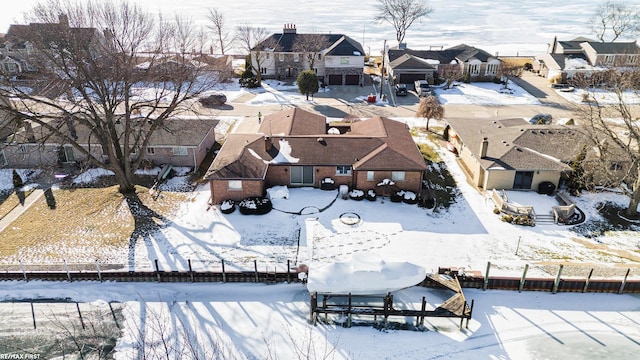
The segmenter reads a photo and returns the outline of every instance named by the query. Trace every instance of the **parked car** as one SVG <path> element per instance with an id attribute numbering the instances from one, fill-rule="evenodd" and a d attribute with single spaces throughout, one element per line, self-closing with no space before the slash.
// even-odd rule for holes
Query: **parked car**
<path id="1" fill-rule="evenodd" d="M 430 87 L 427 81 L 425 80 L 416 80 L 414 83 L 416 94 L 420 97 L 422 97 L 430 95 Z"/>
<path id="2" fill-rule="evenodd" d="M 407 88 L 406 84 L 399 84 L 395 85 L 395 92 L 396 96 L 406 96 L 407 94 Z"/>
<path id="3" fill-rule="evenodd" d="M 213 94 L 199 99 L 199 100 L 203 106 L 220 106 L 226 103 L 227 99 L 225 95 L 217 93 L 218 94 Z"/>
<path id="4" fill-rule="evenodd" d="M 529 121 L 530 124 L 535 125 L 548 125 L 552 123 L 552 115 L 550 114 L 541 113 L 534 115 Z"/>

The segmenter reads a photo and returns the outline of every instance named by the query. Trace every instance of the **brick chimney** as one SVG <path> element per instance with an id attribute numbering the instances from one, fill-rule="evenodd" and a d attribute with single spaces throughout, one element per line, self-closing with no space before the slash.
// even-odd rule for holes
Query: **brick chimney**
<path id="1" fill-rule="evenodd" d="M 486 157 L 487 156 L 487 152 L 489 143 L 487 136 L 482 139 L 480 151 L 480 158 L 482 159 Z"/>
<path id="2" fill-rule="evenodd" d="M 265 151 L 268 152 L 270 151 L 273 146 L 272 144 L 272 140 L 270 136 L 266 136 L 264 137 L 265 145 Z"/>
<path id="3" fill-rule="evenodd" d="M 283 34 L 295 34 L 297 33 L 296 26 L 295 24 L 285 24 L 283 30 Z"/>
<path id="4" fill-rule="evenodd" d="M 59 17 L 59 24 L 65 28 L 69 28 L 69 19 L 67 15 L 65 14 L 59 14 L 58 19 Z"/>

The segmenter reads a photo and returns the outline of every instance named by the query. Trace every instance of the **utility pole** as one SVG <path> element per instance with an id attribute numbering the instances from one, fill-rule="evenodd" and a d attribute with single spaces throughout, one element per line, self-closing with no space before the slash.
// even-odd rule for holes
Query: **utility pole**
<path id="1" fill-rule="evenodd" d="M 382 60 L 381 75 L 380 94 L 380 99 L 382 96 L 383 86 L 384 82 L 385 64 L 386 44 L 386 40 L 384 40 L 384 43 L 382 53 Z"/>

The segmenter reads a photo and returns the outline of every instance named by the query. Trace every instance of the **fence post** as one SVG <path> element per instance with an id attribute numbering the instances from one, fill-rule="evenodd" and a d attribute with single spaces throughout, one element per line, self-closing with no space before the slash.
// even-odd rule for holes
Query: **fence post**
<path id="1" fill-rule="evenodd" d="M 557 293 L 557 292 L 559 285 L 563 268 L 563 264 L 562 263 L 559 267 L 557 275 L 553 285 L 552 292 L 553 294 Z"/>
<path id="2" fill-rule="evenodd" d="M 489 275 L 491 264 L 491 262 L 488 262 L 487 265 L 483 286 L 483 291 L 487 291 L 486 290 L 488 286 L 489 279 Z"/>
<path id="3" fill-rule="evenodd" d="M 258 272 L 257 261 L 258 260 L 254 259 L 254 268 L 255 278 L 255 282 L 259 282 Z"/>
<path id="4" fill-rule="evenodd" d="M 291 284 L 291 273 L 290 260 L 287 260 L 287 283 Z"/>
<path id="5" fill-rule="evenodd" d="M 103 281 L 101 271 L 99 265 L 98 260 L 95 260 L 95 263 L 99 279 L 100 283 L 101 282 Z"/>
<path id="6" fill-rule="evenodd" d="M 191 260 L 189 258 L 188 260 L 188 264 L 189 268 L 190 277 L 192 284 L 194 281 L 194 276 L 192 268 Z"/>
<path id="7" fill-rule="evenodd" d="M 589 273 L 582 291 L 583 293 L 587 292 L 588 287 L 590 282 L 590 280 L 594 271 L 594 269 L 592 268 Z"/>
<path id="8" fill-rule="evenodd" d="M 222 261 L 222 273 L 223 283 L 227 282 L 226 281 L 225 263 L 224 259 L 223 258 Z"/>
<path id="9" fill-rule="evenodd" d="M 623 280 L 619 289 L 618 294 L 623 294 L 624 288 L 625 288 L 628 276 L 630 273 L 630 268 L 628 268 Z"/>
<path id="10" fill-rule="evenodd" d="M 22 260 L 19 260 L 19 264 L 21 269 L 23 273 L 24 280 L 28 282 L 30 280 L 28 280 L 26 272 L 24 267 L 21 261 Z"/>
<path id="11" fill-rule="evenodd" d="M 525 266 L 521 279 L 518 291 L 521 292 L 522 292 L 526 280 L 526 276 L 529 266 L 529 264 L 525 264 Z"/>
<path id="12" fill-rule="evenodd" d="M 155 259 L 154 261 L 156 272 L 158 282 L 161 282 L 161 277 L 159 268 L 158 259 Z"/>
<path id="13" fill-rule="evenodd" d="M 66 259 L 63 259 L 63 261 L 66 273 L 67 273 L 67 277 L 69 281 L 72 281 L 68 266 L 67 265 Z"/>

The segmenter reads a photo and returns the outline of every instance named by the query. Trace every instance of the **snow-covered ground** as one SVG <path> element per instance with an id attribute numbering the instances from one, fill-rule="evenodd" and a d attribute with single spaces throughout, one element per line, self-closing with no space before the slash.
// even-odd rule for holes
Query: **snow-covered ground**
<path id="1" fill-rule="evenodd" d="M 474 314 L 468 330 L 459 331 L 457 320 L 427 319 L 425 332 L 388 330 L 381 331 L 368 327 L 343 328 L 333 325 L 308 325 L 308 293 L 303 285 L 219 284 L 148 284 L 7 282 L 0 284 L 0 300 L 7 301 L 34 298 L 66 298 L 75 301 L 103 304 L 107 301 L 126 302 L 124 332 L 117 348 L 117 359 L 141 358 L 158 348 L 164 339 L 186 352 L 192 345 L 207 358 L 244 359 L 283 358 L 385 359 L 400 358 L 506 358 L 529 359 L 564 357 L 577 359 L 597 357 L 634 358 L 640 348 L 640 309 L 637 295 L 520 293 L 515 292 L 466 290 L 466 298 L 475 300 Z M 287 198 L 274 196 L 274 211 L 262 216 L 244 216 L 237 211 L 227 216 L 208 204 L 209 195 L 207 186 L 197 187 L 188 201 L 181 205 L 172 224 L 136 248 L 136 269 L 152 269 L 153 260 L 158 259 L 162 270 L 184 270 L 191 259 L 195 270 L 219 268 L 223 259 L 227 270 L 252 270 L 255 259 L 261 269 L 284 269 L 288 259 L 292 265 L 307 264 L 310 269 L 327 263 L 347 260 L 355 254 L 374 254 L 392 261 L 414 263 L 431 271 L 451 266 L 484 271 L 488 261 L 492 262 L 491 275 L 519 276 L 525 264 L 530 264 L 529 276 L 553 277 L 560 263 L 568 264 L 574 261 L 584 265 L 585 273 L 564 271 L 565 276 L 585 276 L 591 266 L 611 268 L 614 276 L 621 276 L 632 263 L 615 251 L 638 252 L 640 241 L 635 232 L 614 231 L 592 239 L 583 238 L 566 227 L 547 225 L 520 227 L 501 222 L 489 200 L 466 183 L 464 176 L 451 153 L 441 152 L 447 167 L 457 181 L 460 192 L 457 203 L 448 210 L 435 211 L 379 199 L 375 202 L 336 199 L 338 192 L 305 188 L 289 189 Z M 420 288 L 410 288 L 393 293 L 397 302 L 415 308 L 424 295 L 432 308 L 449 297 L 441 292 Z M 549 213 L 553 198 L 530 192 L 509 191 L 510 201 L 534 206 L 537 214 Z M 594 205 L 607 199 L 625 205 L 625 197 L 614 193 L 584 194 L 575 200 L 591 220 L 598 216 Z M 257 95 L 295 102 L 295 92 L 277 88 Z M 346 213 L 356 213 L 362 220 L 353 226 L 340 222 L 340 216 Z M 11 188 L 11 170 L 0 170 L 0 188 Z M 168 184 L 166 190 L 184 185 L 185 177 L 177 176 Z M 100 173 L 95 170 L 80 176 L 76 181 L 89 182 Z M 243 119 L 228 118 L 224 123 L 230 128 Z M 409 124 L 422 123 L 419 119 L 397 119 Z M 473 95 L 468 95 L 459 101 L 473 102 Z M 231 84 L 228 91 L 240 91 Z M 395 319 L 410 322 L 416 319 Z"/>

